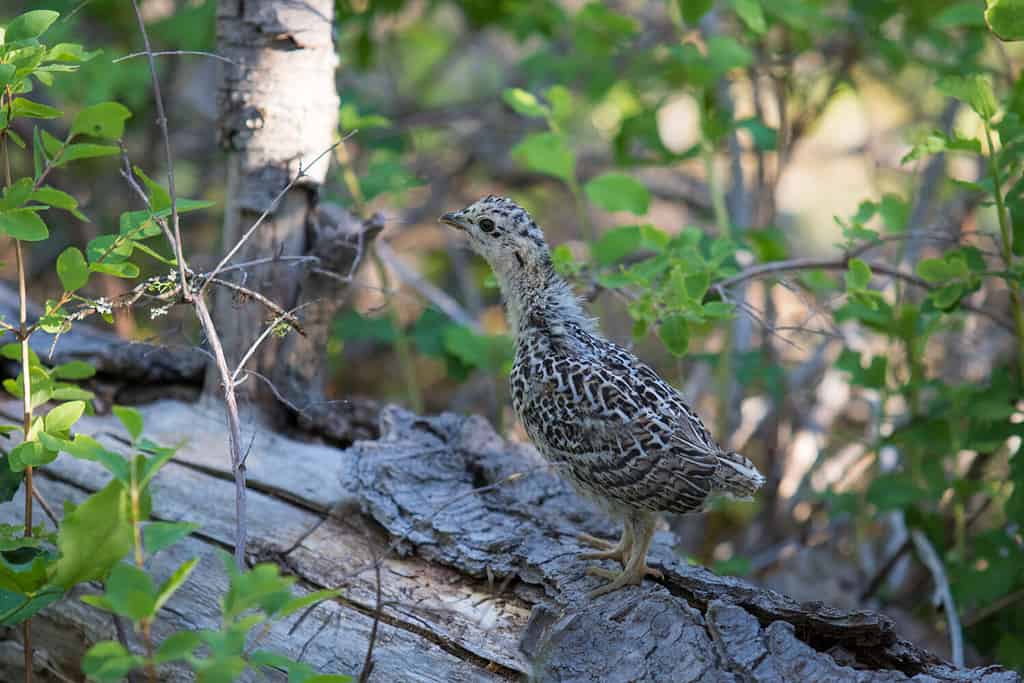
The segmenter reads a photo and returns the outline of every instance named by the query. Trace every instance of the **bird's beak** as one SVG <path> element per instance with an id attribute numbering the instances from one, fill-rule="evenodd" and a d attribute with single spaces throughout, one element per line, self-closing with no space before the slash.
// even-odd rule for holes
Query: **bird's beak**
<path id="1" fill-rule="evenodd" d="M 461 221 L 461 212 L 450 212 L 444 214 L 439 218 L 439 222 L 444 223 L 461 230 L 465 230 L 465 226 Z"/>

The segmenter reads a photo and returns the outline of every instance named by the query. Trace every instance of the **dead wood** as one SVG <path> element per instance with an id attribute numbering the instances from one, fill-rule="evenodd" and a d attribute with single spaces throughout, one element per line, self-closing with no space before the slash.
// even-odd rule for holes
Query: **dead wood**
<path id="1" fill-rule="evenodd" d="M 366 653 L 376 607 L 375 558 L 381 558 L 382 609 L 370 681 L 498 681 L 528 678 L 543 681 L 981 681 L 988 683 L 1019 681 L 1018 675 L 996 667 L 957 669 L 899 637 L 889 618 L 873 612 L 848 612 L 789 598 L 676 560 L 666 533 L 657 539 L 652 556 L 666 578 L 589 601 L 584 594 L 599 581 L 585 575 L 575 537 L 581 531 L 612 536 L 615 531 L 603 515 L 582 501 L 540 463 L 530 447 L 504 442 L 481 417 L 422 417 L 390 407 L 381 417 L 381 437 L 343 450 L 295 441 L 257 427 L 246 430 L 253 447 L 249 460 L 251 557 L 279 562 L 298 577 L 300 591 L 345 585 L 343 598 L 317 608 L 300 624 L 297 616 L 272 631 L 264 644 L 306 661 L 321 671 L 359 674 Z M 144 407 L 148 434 L 158 442 L 186 442 L 155 482 L 153 515 L 160 519 L 197 521 L 203 528 L 185 544 L 152 560 L 159 581 L 187 557 L 201 557 L 200 568 L 157 620 L 157 641 L 176 629 L 215 626 L 218 596 L 226 581 L 216 551 L 231 548 L 233 489 L 221 415 L 199 406 L 167 401 Z M 77 601 L 66 600 L 45 610 L 35 621 L 42 661 L 71 680 L 81 680 L 76 664 L 91 642 L 115 635 L 109 616 Z M 109 476 L 97 465 L 63 456 L 36 478 L 49 502 L 76 501 L 102 486 Z M 125 437 L 114 419 L 86 417 L 80 428 L 123 450 Z M 15 680 L 19 660 L 4 654 L 15 649 L 0 642 L 0 679 Z M 21 502 L 0 505 L 0 522 L 16 522 Z M 166 669 L 163 680 L 187 680 L 183 671 Z M 10 628 L 2 637 L 16 640 L 19 631 Z M 3 410 L 17 416 L 12 403 Z"/>

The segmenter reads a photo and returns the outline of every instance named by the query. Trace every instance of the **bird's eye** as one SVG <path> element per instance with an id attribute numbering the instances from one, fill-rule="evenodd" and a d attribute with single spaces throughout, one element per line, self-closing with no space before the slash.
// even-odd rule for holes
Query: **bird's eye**
<path id="1" fill-rule="evenodd" d="M 479 228 L 485 232 L 489 233 L 494 230 L 495 224 L 492 219 L 485 218 L 479 221 Z"/>

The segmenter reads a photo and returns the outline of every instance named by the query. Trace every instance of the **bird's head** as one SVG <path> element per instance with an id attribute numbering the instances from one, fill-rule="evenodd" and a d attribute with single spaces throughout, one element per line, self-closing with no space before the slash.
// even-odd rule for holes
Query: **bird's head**
<path id="1" fill-rule="evenodd" d="M 550 266 L 550 253 L 542 232 L 527 211 L 508 198 L 488 195 L 459 211 L 447 213 L 440 217 L 440 221 L 463 231 L 467 234 L 471 248 L 485 259 L 499 277 L 513 277 L 519 272 L 533 271 L 540 266 Z"/>

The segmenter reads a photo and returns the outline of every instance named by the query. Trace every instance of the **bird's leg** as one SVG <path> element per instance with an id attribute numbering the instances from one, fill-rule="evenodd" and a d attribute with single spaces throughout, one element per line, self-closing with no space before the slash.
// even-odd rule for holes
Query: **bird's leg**
<path id="1" fill-rule="evenodd" d="M 642 513 L 627 519 L 626 524 L 632 527 L 633 543 L 623 571 L 619 572 L 614 572 L 593 567 L 588 568 L 588 574 L 610 579 L 610 582 L 590 592 L 589 596 L 593 598 L 611 592 L 627 585 L 639 585 L 645 576 L 651 576 L 657 578 L 662 578 L 661 572 L 646 565 L 646 556 L 653 537 L 655 522 L 653 514 Z"/>
<path id="2" fill-rule="evenodd" d="M 599 549 L 599 552 L 582 553 L 578 555 L 579 559 L 585 560 L 602 559 L 611 559 L 617 561 L 624 566 L 628 560 L 633 542 L 632 525 L 627 520 L 624 524 L 622 534 L 618 543 L 614 545 L 606 540 L 585 534 L 580 534 L 577 539 L 584 544 Z"/>

